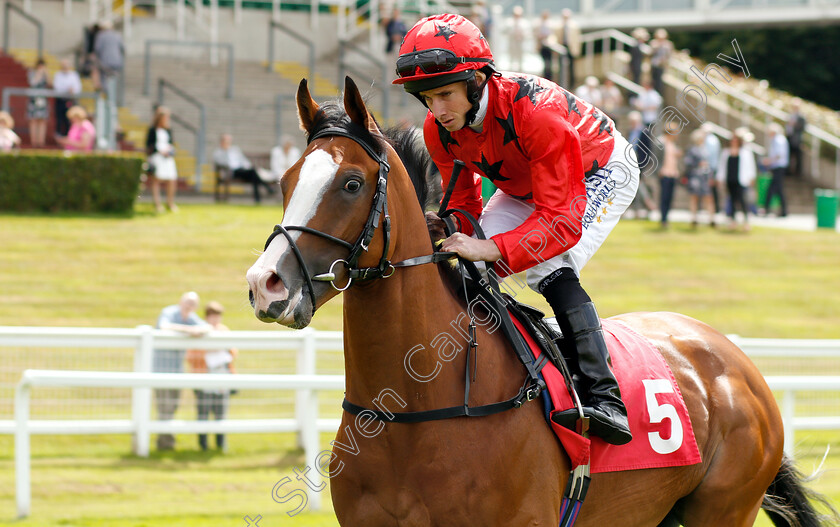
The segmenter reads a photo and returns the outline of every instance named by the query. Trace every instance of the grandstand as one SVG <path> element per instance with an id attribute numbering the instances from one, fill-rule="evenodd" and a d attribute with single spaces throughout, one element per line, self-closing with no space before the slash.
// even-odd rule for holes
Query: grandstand
<path id="1" fill-rule="evenodd" d="M 418 124 L 424 113 L 415 101 L 387 83 L 391 67 L 386 60 L 380 21 L 395 4 L 401 6 L 407 23 L 433 12 L 470 10 L 470 2 L 377 0 L 354 2 L 344 0 L 273 2 L 231 0 L 221 2 L 96 0 L 83 4 L 66 0 L 8 0 L 15 10 L 5 9 L 7 56 L 0 56 L 0 86 L 26 86 L 25 69 L 38 56 L 36 28 L 44 28 L 43 53 L 53 71 L 60 57 L 80 54 L 85 26 L 103 18 L 111 18 L 124 35 L 126 52 L 124 91 L 116 95 L 119 148 L 142 149 L 153 105 L 160 101 L 160 79 L 173 88 L 162 90 L 164 103 L 174 109 L 174 132 L 178 145 L 177 162 L 184 187 L 212 193 L 213 171 L 207 162 L 222 132 L 229 132 L 248 155 L 265 157 L 281 133 L 289 133 L 299 142 L 293 95 L 300 78 L 314 76 L 314 95 L 321 100 L 336 96 L 344 74 L 351 74 L 366 92 L 380 122 L 389 125 L 406 120 Z M 695 2 L 564 0 L 553 2 L 530 0 L 523 3 L 528 14 L 571 7 L 584 31 L 584 56 L 578 60 L 578 81 L 586 75 L 611 76 L 629 95 L 635 88 L 627 80 L 628 35 L 606 27 L 626 30 L 638 24 L 678 28 L 791 21 L 804 23 L 835 14 L 836 7 L 804 0 L 779 3 L 753 0 L 706 0 Z M 807 181 L 796 181 L 787 187 L 794 210 L 812 210 L 813 187 L 840 187 L 840 123 L 834 113 L 806 103 L 804 108 L 810 124 L 805 138 Z M 725 129 L 748 125 L 755 133 L 758 150 L 766 141 L 764 130 L 772 122 L 785 122 L 788 97 L 745 75 L 736 75 L 727 92 L 709 101 L 709 118 Z M 677 105 L 693 59 L 681 54 L 673 59 L 666 80 L 666 104 Z M 513 2 L 501 2 L 495 6 L 495 21 L 490 36 L 500 66 L 507 66 L 505 40 L 500 31 Z M 27 141 L 24 97 L 13 97 L 10 104 L 19 134 Z M 526 69 L 535 74 L 541 70 L 538 55 L 526 57 Z M 690 131 L 700 123 L 691 122 L 680 137 L 685 146 Z M 203 124 L 199 115 L 202 104 L 206 117 Z"/>

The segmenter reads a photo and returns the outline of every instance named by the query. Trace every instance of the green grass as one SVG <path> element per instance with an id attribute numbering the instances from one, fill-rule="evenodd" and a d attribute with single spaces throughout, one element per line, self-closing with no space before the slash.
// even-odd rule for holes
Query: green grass
<path id="1" fill-rule="evenodd" d="M 140 204 L 134 217 L 0 215 L 0 325 L 127 327 L 154 323 L 162 306 L 176 302 L 182 291 L 197 290 L 205 302 L 214 298 L 227 306 L 225 321 L 233 330 L 288 330 L 257 322 L 248 303 L 244 275 L 282 214 L 278 206 L 183 205 L 179 214 L 154 215 L 149 205 Z M 700 319 L 725 332 L 751 337 L 800 338 L 840 338 L 837 316 L 840 311 L 840 238 L 833 232 L 805 233 L 756 228 L 748 236 L 701 229 L 695 233 L 677 224 L 664 233 L 645 222 L 623 221 L 583 273 L 582 281 L 605 317 L 629 311 L 674 310 Z M 271 500 L 272 486 L 304 461 L 289 434 L 229 435 L 230 450 L 225 456 L 198 452 L 194 435 L 179 437 L 179 451 L 142 459 L 132 456 L 129 436 L 37 436 L 33 438 L 33 516 L 25 521 L 14 521 L 13 438 L 0 435 L 0 524 L 24 526 L 246 526 L 243 516 L 263 515 L 260 525 L 337 526 L 330 512 L 286 517 L 287 505 Z M 812 486 L 840 503 L 840 434 L 836 432 L 804 432 L 797 435 L 800 467 L 810 473 L 829 443 L 828 472 Z M 341 297 L 319 310 L 312 325 L 317 329 L 341 329 Z M 522 291 L 518 298 L 548 311 L 548 307 L 534 292 Z M 840 374 L 840 364 L 831 361 L 812 366 L 819 372 Z M 41 363 L 38 352 L 19 360 Z M 784 371 L 785 364 L 769 364 L 761 367 Z M 260 368 L 264 358 L 254 360 L 248 369 Z M 322 494 L 326 508 L 330 509 L 328 490 Z M 322 445 L 332 438 L 324 435 Z"/>

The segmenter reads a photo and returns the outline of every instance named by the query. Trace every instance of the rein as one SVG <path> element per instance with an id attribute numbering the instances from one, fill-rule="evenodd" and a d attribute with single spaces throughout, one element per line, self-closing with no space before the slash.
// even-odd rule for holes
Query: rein
<path id="1" fill-rule="evenodd" d="M 348 289 L 354 280 L 366 280 L 391 277 L 397 268 L 442 262 L 457 256 L 454 252 L 437 252 L 392 263 L 387 258 L 390 242 L 391 223 L 387 206 L 387 183 L 390 167 L 384 154 L 380 154 L 374 145 L 363 139 L 369 133 L 360 126 L 352 123 L 323 128 L 308 138 L 308 144 L 316 139 L 328 136 L 339 136 L 351 139 L 362 147 L 379 165 L 377 184 L 370 212 L 361 233 L 353 244 L 324 232 L 304 226 L 275 226 L 265 245 L 265 250 L 276 237 L 282 234 L 287 240 L 299 264 L 308 288 L 314 315 L 316 303 L 313 281 L 327 281 L 339 292 Z M 465 416 L 470 417 L 486 416 L 512 409 L 537 398 L 546 386 L 539 373 L 548 360 L 544 355 L 536 362 L 526 343 L 513 324 L 502 296 L 491 264 L 487 278 L 482 278 L 474 264 L 459 257 L 459 263 L 488 294 L 482 296 L 501 319 L 503 331 L 514 347 L 528 374 L 518 393 L 505 401 L 474 407 L 468 405 L 471 380 L 469 374 L 470 358 L 477 350 L 474 322 L 470 323 L 468 354 L 466 364 L 464 405 L 418 412 L 387 413 L 358 406 L 345 399 L 342 404 L 344 410 L 355 415 L 365 412 L 378 420 L 405 423 L 413 423 Z M 300 231 L 324 238 L 348 249 L 349 255 L 332 263 L 327 273 L 312 275 L 297 245 L 289 231 Z M 356 268 L 361 252 L 367 252 L 380 219 L 383 215 L 383 252 L 377 267 Z M 445 219 L 455 212 L 461 213 L 471 222 L 478 236 L 484 240 L 483 231 L 471 214 L 458 208 L 440 212 L 440 217 Z M 341 289 L 334 284 L 336 277 L 333 269 L 340 262 L 348 269 L 349 282 Z M 447 191 L 449 195 L 463 163 L 454 172 Z M 466 275 L 462 272 L 464 284 L 466 294 Z M 442 203 L 442 209 L 448 201 L 448 195 Z"/>

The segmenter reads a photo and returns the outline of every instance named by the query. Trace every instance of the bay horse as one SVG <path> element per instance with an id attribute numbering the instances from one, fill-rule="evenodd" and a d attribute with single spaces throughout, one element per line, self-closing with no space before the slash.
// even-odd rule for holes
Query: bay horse
<path id="1" fill-rule="evenodd" d="M 300 160 L 283 175 L 284 215 L 255 264 L 247 272 L 252 306 L 258 319 L 295 328 L 307 327 L 316 309 L 344 290 L 343 319 L 347 401 L 365 407 L 411 412 L 456 406 L 463 403 L 467 357 L 454 346 L 443 362 L 431 342 L 466 310 L 452 268 L 419 260 L 434 251 L 424 218 L 424 161 L 410 146 L 410 136 L 383 132 L 368 111 L 356 85 L 347 77 L 342 105 L 315 103 L 304 78 L 297 91 L 298 118 L 310 141 Z M 798 472 L 783 454 L 783 426 L 777 404 L 761 374 L 741 350 L 720 333 L 698 321 L 674 313 L 634 313 L 615 317 L 654 343 L 672 369 L 687 406 L 703 462 L 689 466 L 592 474 L 590 489 L 577 521 L 580 527 L 616 524 L 623 526 L 749 527 L 763 506 L 776 525 L 818 526 L 821 522 Z M 523 404 L 520 408 L 485 417 L 462 417 L 408 424 L 382 422 L 344 412 L 335 443 L 348 447 L 330 457 L 331 495 L 340 525 L 365 527 L 406 526 L 557 526 L 562 498 L 571 464 L 547 424 L 540 403 Z M 506 400 L 521 387 L 524 369 L 501 332 L 479 327 L 477 359 L 468 398 L 471 406 Z M 436 372 L 433 382 L 407 373 L 405 357 L 413 349 L 411 367 L 418 372 Z"/>

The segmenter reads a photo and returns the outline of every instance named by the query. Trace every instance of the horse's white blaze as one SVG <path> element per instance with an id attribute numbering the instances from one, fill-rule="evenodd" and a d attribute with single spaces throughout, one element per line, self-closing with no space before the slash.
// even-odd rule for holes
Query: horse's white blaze
<path id="1" fill-rule="evenodd" d="M 283 227 L 294 226 L 306 226 L 314 215 L 327 189 L 330 182 L 334 177 L 338 169 L 339 165 L 333 158 L 331 154 L 323 150 L 315 150 L 307 156 L 300 171 L 300 175 L 284 215 L 282 223 Z M 296 239 L 300 235 L 300 231 L 291 231 L 292 236 Z"/>

